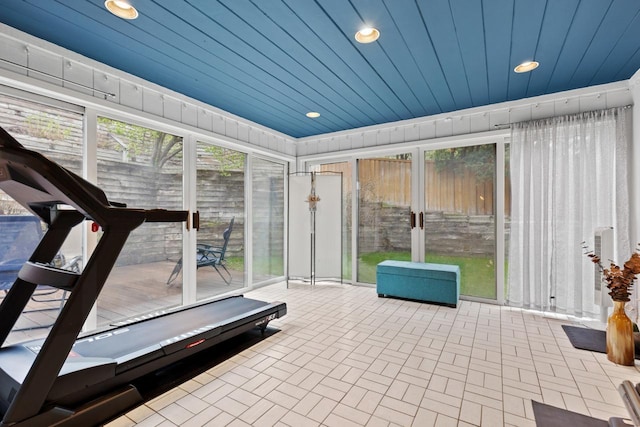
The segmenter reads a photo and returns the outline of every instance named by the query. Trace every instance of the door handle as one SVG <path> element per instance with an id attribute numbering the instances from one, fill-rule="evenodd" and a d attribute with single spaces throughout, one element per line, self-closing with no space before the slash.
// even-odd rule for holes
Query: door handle
<path id="1" fill-rule="evenodd" d="M 197 231 L 199 231 L 200 225 L 200 216 L 199 211 L 197 211 L 193 213 L 193 228 Z"/>
<path id="2" fill-rule="evenodd" d="M 416 226 L 416 217 L 415 212 L 411 211 L 410 212 L 410 225 L 411 229 L 415 228 Z"/>
<path id="3" fill-rule="evenodd" d="M 422 212 L 420 212 L 419 217 L 419 223 L 420 229 L 424 229 L 424 213 Z"/>

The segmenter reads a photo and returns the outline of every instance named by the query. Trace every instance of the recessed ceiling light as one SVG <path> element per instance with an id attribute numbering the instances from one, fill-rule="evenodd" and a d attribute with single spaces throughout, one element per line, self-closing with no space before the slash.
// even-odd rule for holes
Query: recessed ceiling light
<path id="1" fill-rule="evenodd" d="M 126 19 L 136 19 L 138 16 L 138 11 L 130 4 L 128 0 L 106 0 L 104 4 L 107 9 L 113 14 L 121 18 Z"/>
<path id="2" fill-rule="evenodd" d="M 307 113 L 306 112 L 306 116 L 310 118 L 316 118 L 320 117 L 320 114 L 321 113 L 312 111 Z"/>
<path id="3" fill-rule="evenodd" d="M 375 41 L 379 38 L 380 34 L 379 30 L 375 28 L 371 27 L 367 27 L 358 31 L 355 35 L 355 39 L 360 43 L 370 43 Z"/>
<path id="4" fill-rule="evenodd" d="M 535 69 L 539 66 L 539 63 L 535 61 L 525 61 L 514 68 L 515 73 L 522 73 L 531 71 Z"/>

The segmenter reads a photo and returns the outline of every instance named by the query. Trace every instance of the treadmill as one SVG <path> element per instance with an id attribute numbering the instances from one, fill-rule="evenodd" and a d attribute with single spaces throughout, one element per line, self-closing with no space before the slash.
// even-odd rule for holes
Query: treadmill
<path id="1" fill-rule="evenodd" d="M 22 267 L 15 282 L 0 305 L 0 426 L 86 426 L 104 423 L 144 402 L 135 380 L 161 372 L 180 361 L 225 340 L 255 328 L 265 329 L 270 321 L 286 314 L 286 304 L 278 302 L 269 303 L 239 296 L 193 305 L 78 338 L 84 324 L 130 233 L 144 222 L 181 222 L 187 219 L 188 211 L 152 210 L 128 208 L 124 205 L 110 201 L 99 188 L 36 152 L 27 149 L 0 127 L 0 188 L 47 224 L 49 228 L 28 261 Z M 4 346 L 5 341 L 38 285 L 47 285 L 70 292 L 69 297 L 46 338 Z M 53 267 L 52 262 L 72 228 L 85 220 L 92 220 L 102 228 L 103 235 L 81 274 Z"/>

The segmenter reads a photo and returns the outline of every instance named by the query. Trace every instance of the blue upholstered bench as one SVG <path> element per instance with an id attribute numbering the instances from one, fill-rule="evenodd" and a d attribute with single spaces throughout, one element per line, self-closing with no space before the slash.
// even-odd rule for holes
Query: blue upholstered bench
<path id="1" fill-rule="evenodd" d="M 387 260 L 377 265 L 377 292 L 380 297 L 396 297 L 420 301 L 438 303 L 454 307 L 458 305 L 460 284 L 460 268 L 456 265 L 437 264 Z"/>

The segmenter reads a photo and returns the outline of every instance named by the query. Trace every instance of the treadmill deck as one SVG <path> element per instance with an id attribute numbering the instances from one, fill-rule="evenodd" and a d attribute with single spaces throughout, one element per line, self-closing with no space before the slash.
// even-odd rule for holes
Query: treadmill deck
<path id="1" fill-rule="evenodd" d="M 244 316 L 269 305 L 268 303 L 243 297 L 232 297 L 171 312 L 131 324 L 80 338 L 75 343 L 69 357 L 100 357 L 123 361 L 128 359 L 128 355 L 135 353 L 141 349 L 158 346 L 164 347 L 177 342 L 181 342 L 193 336 L 197 336 L 223 327 L 238 316 Z M 22 344 L 36 354 L 44 340 L 34 340 Z"/>
<path id="2" fill-rule="evenodd" d="M 256 327 L 266 326 L 269 321 L 286 314 L 286 305 L 282 303 L 270 303 L 237 296 L 189 307 L 78 339 L 67 359 L 50 394 L 50 398 L 57 398 L 105 382 L 119 382 L 118 377 L 128 380 L 145 374 L 154 370 L 154 362 L 184 352 L 195 353 L 231 336 Z M 19 388 L 27 374 L 44 340 L 40 339 L 0 348 L 0 394 L 11 393 L 12 388 Z M 128 376 L 128 371 L 136 372 Z"/>

